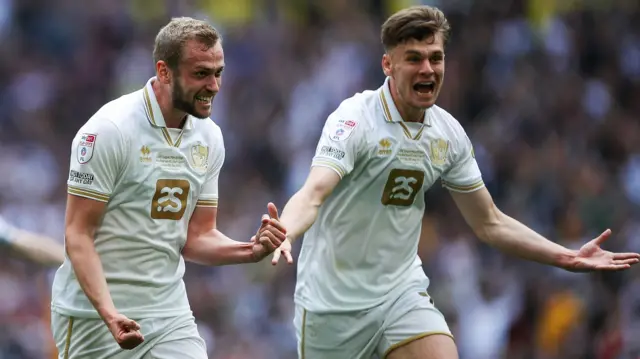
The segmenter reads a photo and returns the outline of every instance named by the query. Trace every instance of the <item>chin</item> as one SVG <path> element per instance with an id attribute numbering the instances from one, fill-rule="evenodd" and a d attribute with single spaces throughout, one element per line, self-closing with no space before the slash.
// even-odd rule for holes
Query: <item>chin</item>
<path id="1" fill-rule="evenodd" d="M 199 119 L 205 119 L 211 116 L 211 111 L 193 111 L 189 113 L 190 115 Z"/>
<path id="2" fill-rule="evenodd" d="M 436 104 L 436 98 L 429 100 L 419 100 L 414 103 L 414 107 L 422 109 L 427 109 L 431 107 Z"/>
<path id="3" fill-rule="evenodd" d="M 434 106 L 436 101 L 430 101 L 422 106 L 424 107 L 422 108 L 427 109 L 431 107 Z"/>

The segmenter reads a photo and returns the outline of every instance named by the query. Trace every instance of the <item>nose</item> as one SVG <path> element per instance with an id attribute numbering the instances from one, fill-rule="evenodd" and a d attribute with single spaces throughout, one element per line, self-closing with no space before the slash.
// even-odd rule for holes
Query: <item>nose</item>
<path id="1" fill-rule="evenodd" d="M 420 73 L 424 75 L 430 75 L 434 73 L 434 71 L 429 60 L 427 59 L 425 60 L 424 60 L 420 69 Z"/>
<path id="2" fill-rule="evenodd" d="M 220 90 L 220 78 L 216 77 L 213 77 L 212 79 L 207 85 L 206 89 L 209 91 L 216 93 Z"/>

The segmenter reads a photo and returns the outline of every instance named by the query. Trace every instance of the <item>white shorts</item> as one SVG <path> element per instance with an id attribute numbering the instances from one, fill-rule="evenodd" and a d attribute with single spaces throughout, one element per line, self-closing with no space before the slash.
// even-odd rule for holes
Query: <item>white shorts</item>
<path id="1" fill-rule="evenodd" d="M 365 311 L 336 313 L 311 313 L 297 304 L 294 322 L 298 344 L 298 359 L 383 359 L 394 349 L 419 338 L 436 334 L 452 335 L 443 315 L 434 305 L 433 301 L 426 291 L 428 280 L 424 280 L 403 291 L 400 295 L 377 307 Z"/>
<path id="2" fill-rule="evenodd" d="M 172 359 L 176 358 L 193 359 L 207 359 L 206 344 L 199 334 L 193 316 L 189 314 L 184 316 L 168 318 L 155 318 L 136 320 L 140 325 L 145 341 L 133 350 L 124 350 L 120 348 L 104 323 L 101 319 L 95 319 L 71 317 L 52 312 L 51 325 L 58 352 L 58 359 Z"/>

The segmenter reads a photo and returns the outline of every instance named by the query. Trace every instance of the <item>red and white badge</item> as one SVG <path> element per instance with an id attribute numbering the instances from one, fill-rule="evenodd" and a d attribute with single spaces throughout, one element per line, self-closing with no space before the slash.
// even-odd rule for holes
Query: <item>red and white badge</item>
<path id="1" fill-rule="evenodd" d="M 329 128 L 329 135 L 331 140 L 336 141 L 342 141 L 348 139 L 358 123 L 352 120 L 338 119 L 340 120 L 333 121 L 333 125 Z"/>
<path id="2" fill-rule="evenodd" d="M 80 138 L 77 150 L 77 159 L 80 164 L 84 164 L 90 161 L 92 157 L 97 137 L 96 134 L 83 133 Z"/>

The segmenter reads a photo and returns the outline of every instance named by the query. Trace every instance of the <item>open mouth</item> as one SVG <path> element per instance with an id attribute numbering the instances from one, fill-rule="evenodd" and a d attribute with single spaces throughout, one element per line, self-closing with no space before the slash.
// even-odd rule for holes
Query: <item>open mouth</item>
<path id="1" fill-rule="evenodd" d="M 195 98 L 197 102 L 204 104 L 207 104 L 211 102 L 212 98 L 212 96 L 196 96 Z"/>
<path id="2" fill-rule="evenodd" d="M 415 84 L 413 87 L 414 90 L 422 94 L 430 94 L 434 92 L 435 90 L 435 82 L 433 81 L 426 81 L 424 82 L 420 82 Z"/>

